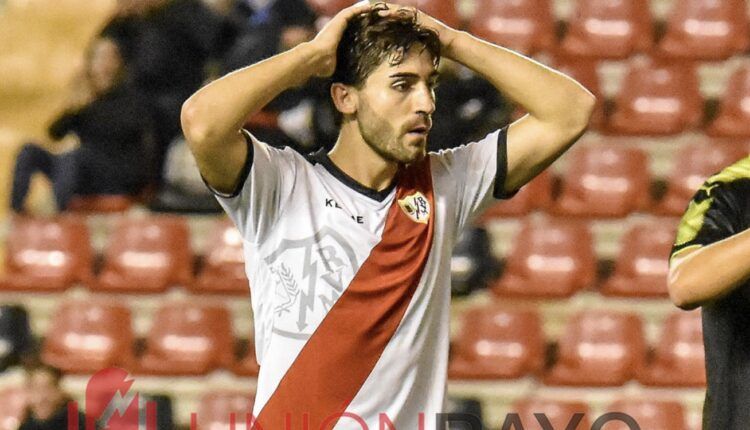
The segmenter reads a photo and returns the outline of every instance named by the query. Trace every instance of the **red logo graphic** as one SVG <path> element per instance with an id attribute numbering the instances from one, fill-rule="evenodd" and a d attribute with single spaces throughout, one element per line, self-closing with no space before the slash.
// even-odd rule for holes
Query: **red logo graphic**
<path id="1" fill-rule="evenodd" d="M 128 372 L 119 368 L 106 368 L 93 375 L 89 381 L 86 389 L 85 410 L 86 430 L 96 430 L 97 425 L 103 430 L 157 430 L 156 421 L 156 403 L 149 401 L 143 401 L 138 393 L 129 391 L 134 381 L 128 378 Z M 79 425 L 78 420 L 78 407 L 77 402 L 70 402 L 68 406 L 68 430 L 77 430 Z"/>

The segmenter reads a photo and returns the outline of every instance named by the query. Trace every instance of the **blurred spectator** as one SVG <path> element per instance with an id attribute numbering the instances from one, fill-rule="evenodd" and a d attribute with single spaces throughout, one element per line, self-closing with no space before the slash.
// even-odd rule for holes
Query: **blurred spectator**
<path id="1" fill-rule="evenodd" d="M 86 75 L 73 95 L 64 114 L 51 125 L 49 133 L 53 139 L 58 140 L 70 134 L 77 136 L 80 144 L 75 150 L 55 154 L 34 143 L 24 145 L 16 161 L 12 193 L 12 208 L 17 212 L 23 212 L 32 175 L 39 171 L 51 179 L 54 196 L 59 210 L 64 210 L 73 195 L 110 194 L 133 194 L 138 192 L 148 177 L 147 166 L 143 163 L 148 132 L 148 107 L 142 97 L 124 82 L 125 70 L 118 45 L 112 39 L 102 38 L 94 41 L 88 54 Z"/>
<path id="2" fill-rule="evenodd" d="M 59 369 L 45 365 L 36 365 L 27 369 L 26 380 L 26 385 L 28 392 L 28 407 L 19 430 L 57 430 L 68 429 L 68 404 L 71 400 L 67 394 L 60 388 L 60 380 L 63 374 Z M 85 416 L 78 411 L 78 429 L 83 430 L 85 426 Z"/>
<path id="3" fill-rule="evenodd" d="M 156 171 L 161 171 L 164 155 L 170 142 L 181 133 L 180 122 L 180 112 L 182 103 L 201 86 L 205 79 L 208 60 L 216 56 L 225 21 L 199 0 L 119 0 L 118 14 L 102 29 L 102 35 L 114 38 L 124 49 L 125 60 L 136 88 L 146 96 L 152 106 L 157 151 L 155 163 Z"/>
<path id="4" fill-rule="evenodd" d="M 225 55 L 220 73 L 224 74 L 257 62 L 294 47 L 303 42 L 311 40 L 316 34 L 315 23 L 318 17 L 303 0 L 276 0 L 263 4 L 257 1 L 240 0 L 240 3 L 245 10 L 253 10 L 252 14 L 247 16 L 244 27 L 240 32 L 234 44 Z M 321 79 L 309 83 L 304 87 L 286 91 L 269 104 L 259 113 L 248 119 L 247 128 L 261 140 L 272 142 L 279 146 L 289 146 L 303 153 L 312 152 L 320 143 L 315 124 L 316 107 L 329 98 L 327 85 Z"/>

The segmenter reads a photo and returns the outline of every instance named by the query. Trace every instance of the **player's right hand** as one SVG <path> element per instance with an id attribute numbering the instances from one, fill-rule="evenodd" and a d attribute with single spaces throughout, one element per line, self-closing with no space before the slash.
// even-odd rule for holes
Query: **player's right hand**
<path id="1" fill-rule="evenodd" d="M 308 45 L 315 51 L 316 65 L 315 76 L 324 78 L 329 77 L 333 74 L 336 66 L 336 53 L 339 42 L 347 26 L 349 20 L 360 14 L 369 10 L 371 6 L 368 2 L 360 2 L 341 11 L 337 14 L 326 24 Z"/>

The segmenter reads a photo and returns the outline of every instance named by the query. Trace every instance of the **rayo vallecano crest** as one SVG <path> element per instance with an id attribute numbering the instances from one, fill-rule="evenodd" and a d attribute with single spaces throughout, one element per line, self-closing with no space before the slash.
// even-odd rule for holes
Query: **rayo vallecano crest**
<path id="1" fill-rule="evenodd" d="M 420 223 L 427 224 L 430 216 L 431 210 L 429 201 L 421 192 L 417 192 L 397 201 L 406 215 L 410 217 L 414 221 Z"/>

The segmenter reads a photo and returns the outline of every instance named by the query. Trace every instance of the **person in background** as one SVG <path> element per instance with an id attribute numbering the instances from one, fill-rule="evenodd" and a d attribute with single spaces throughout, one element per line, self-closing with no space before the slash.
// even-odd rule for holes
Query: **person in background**
<path id="1" fill-rule="evenodd" d="M 23 146 L 16 160 L 11 200 L 12 209 L 19 214 L 25 212 L 24 206 L 33 174 L 40 172 L 51 180 L 57 210 L 64 211 L 74 195 L 112 194 L 129 195 L 139 192 L 150 174 L 142 160 L 146 157 L 149 131 L 149 109 L 143 97 L 125 83 L 125 69 L 118 45 L 111 39 L 101 38 L 94 41 L 89 50 L 85 77 L 80 80 L 64 112 L 49 128 L 50 137 L 58 141 L 70 134 L 80 142 L 76 149 L 60 153 L 54 153 L 35 143 L 28 143 Z"/>
<path id="2" fill-rule="evenodd" d="M 71 399 L 60 387 L 60 381 L 63 373 L 58 369 L 49 365 L 37 364 L 26 369 L 26 386 L 28 394 L 28 406 L 19 430 L 59 430 L 68 429 L 68 405 Z M 79 410 L 78 415 L 78 430 L 85 430 L 85 417 Z"/>

